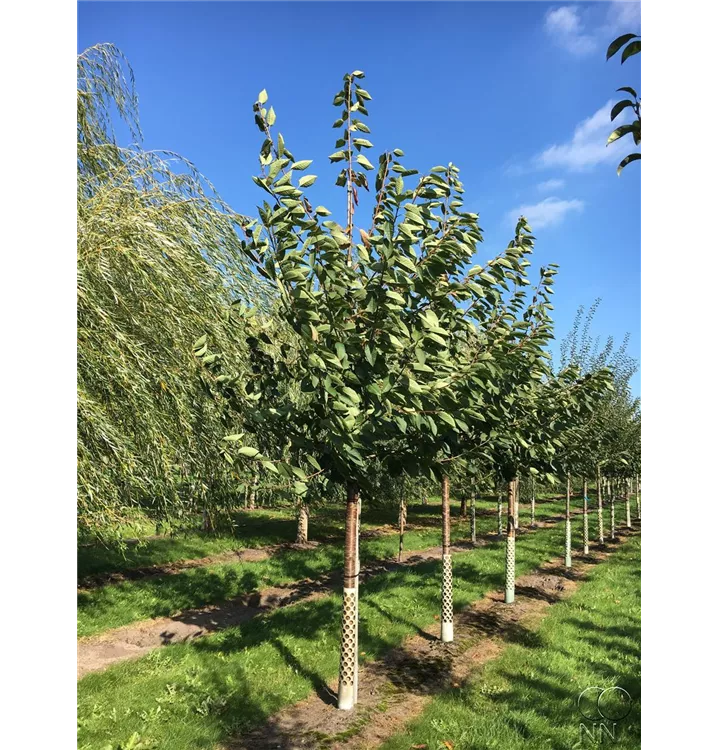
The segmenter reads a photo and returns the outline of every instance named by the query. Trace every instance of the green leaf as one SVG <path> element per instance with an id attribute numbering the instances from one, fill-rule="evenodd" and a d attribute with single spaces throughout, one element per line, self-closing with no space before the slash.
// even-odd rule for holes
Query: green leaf
<path id="1" fill-rule="evenodd" d="M 612 41 L 607 50 L 606 56 L 606 60 L 610 59 L 621 47 L 629 41 L 637 37 L 636 34 L 629 33 L 621 36 Z"/>
<path id="2" fill-rule="evenodd" d="M 610 116 L 612 122 L 625 108 L 629 107 L 633 107 L 633 103 L 630 99 L 625 99 L 620 101 L 612 108 Z"/>
<path id="3" fill-rule="evenodd" d="M 305 494 L 309 488 L 304 482 L 298 481 L 294 483 L 293 489 L 294 493 L 301 496 Z"/>
<path id="4" fill-rule="evenodd" d="M 261 453 L 257 449 L 249 446 L 245 446 L 238 449 L 238 454 L 249 458 L 253 458 L 259 455 Z"/>
<path id="5" fill-rule="evenodd" d="M 633 153 L 624 158 L 620 163 L 617 169 L 617 174 L 619 177 L 622 172 L 623 168 L 634 161 L 641 159 L 641 153 Z"/>
<path id="6" fill-rule="evenodd" d="M 244 435 L 245 434 L 241 433 L 239 434 L 235 434 L 229 435 L 224 437 L 223 440 L 229 442 L 237 442 L 241 440 L 244 436 Z"/>
<path id="7" fill-rule="evenodd" d="M 354 404 L 359 404 L 361 401 L 359 394 L 351 388 L 347 386 L 343 386 L 341 390 Z"/>
<path id="8" fill-rule="evenodd" d="M 312 162 L 312 160 L 301 160 L 293 163 L 290 169 L 296 171 L 302 171 L 308 168 L 308 167 Z"/>
<path id="9" fill-rule="evenodd" d="M 608 147 L 608 145 L 629 133 L 633 132 L 635 126 L 631 125 L 622 125 L 617 128 L 610 134 L 606 144 Z"/>
<path id="10" fill-rule="evenodd" d="M 638 98 L 637 92 L 632 88 L 627 86 L 626 87 L 622 87 L 616 90 L 619 91 L 624 91 L 630 94 L 636 99 Z"/>
<path id="11" fill-rule="evenodd" d="M 442 411 L 443 412 L 439 412 L 437 416 L 443 421 L 448 424 L 452 427 L 457 427 L 454 419 L 451 415 L 447 413 Z"/>
<path id="12" fill-rule="evenodd" d="M 299 187 L 308 187 L 314 184 L 317 178 L 317 175 L 305 175 L 299 179 Z"/>
<path id="13" fill-rule="evenodd" d="M 358 163 L 364 167 L 365 169 L 372 170 L 375 168 L 363 154 L 359 154 L 356 159 Z"/>
<path id="14" fill-rule="evenodd" d="M 259 93 L 258 97 L 258 101 L 261 105 L 262 104 L 266 103 L 268 99 L 268 95 L 266 89 L 264 89 Z"/>
<path id="15" fill-rule="evenodd" d="M 630 57 L 641 52 L 641 41 L 637 40 L 630 43 L 624 50 L 622 54 L 621 63 L 622 64 Z"/>
<path id="16" fill-rule="evenodd" d="M 261 462 L 265 469 L 273 473 L 278 474 L 280 473 L 274 462 L 268 460 L 264 460 Z"/>
<path id="17" fill-rule="evenodd" d="M 321 205 L 315 208 L 315 213 L 318 215 L 323 216 L 327 216 L 331 215 L 331 211 L 330 211 L 325 207 Z"/>
<path id="18" fill-rule="evenodd" d="M 364 78 L 365 74 L 362 70 L 356 70 L 351 73 L 351 77 L 357 78 L 359 79 Z"/>
<path id="19" fill-rule="evenodd" d="M 308 454 L 305 457 L 306 461 L 314 468 L 318 471 L 321 471 L 321 467 L 317 460 L 312 456 L 312 455 Z"/>
<path id="20" fill-rule="evenodd" d="M 270 127 L 271 126 L 276 122 L 276 114 L 272 107 L 270 107 L 270 108 L 267 115 L 267 123 Z"/>

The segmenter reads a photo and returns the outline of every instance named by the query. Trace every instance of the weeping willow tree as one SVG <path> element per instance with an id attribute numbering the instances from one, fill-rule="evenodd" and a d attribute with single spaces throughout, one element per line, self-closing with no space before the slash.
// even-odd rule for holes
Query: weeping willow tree
<path id="1" fill-rule="evenodd" d="M 215 342 L 240 370 L 244 356 L 236 336 L 230 336 L 233 303 L 251 298 L 255 306 L 267 298 L 262 284 L 252 275 L 239 248 L 238 217 L 223 203 L 212 186 L 189 162 L 172 153 L 143 150 L 132 70 L 120 51 L 109 43 L 88 48 L 77 58 L 77 142 L 78 254 L 77 295 L 78 349 L 78 533 L 110 538 L 137 515 L 138 506 L 153 518 L 180 517 L 198 508 L 215 507 L 235 489 L 239 479 L 221 457 L 220 440 L 242 415 L 227 416 L 220 400 L 212 396 L 201 359 L 206 342 Z M 118 146 L 115 127 L 129 130 L 130 147 Z"/>

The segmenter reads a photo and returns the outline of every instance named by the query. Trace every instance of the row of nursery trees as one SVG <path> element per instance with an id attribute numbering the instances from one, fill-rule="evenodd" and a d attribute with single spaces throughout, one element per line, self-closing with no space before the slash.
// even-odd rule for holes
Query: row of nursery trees
<path id="1" fill-rule="evenodd" d="M 470 265 L 483 236 L 477 214 L 464 210 L 459 169 L 451 163 L 424 174 L 403 165 L 401 149 L 384 152 L 371 163 L 366 91 L 361 70 L 346 75 L 335 97 L 337 140 L 331 157 L 346 207 L 337 217 L 313 198 L 312 160 L 296 158 L 275 128 L 277 117 L 263 90 L 254 105 L 254 120 L 261 134 L 258 173 L 253 178 L 262 197 L 256 217 L 234 215 L 186 163 L 178 175 L 163 156 L 117 147 L 109 129 L 109 103 L 131 119 L 137 104 L 122 78 L 123 60 L 106 44 L 80 55 L 78 93 L 80 252 L 78 319 L 80 334 L 80 525 L 94 531 L 156 494 L 159 475 L 164 505 L 182 508 L 188 495 L 210 509 L 262 478 L 264 487 L 296 496 L 302 533 L 306 536 L 307 506 L 342 487 L 346 508 L 339 708 L 350 709 L 357 700 L 359 533 L 362 497 L 377 491 L 378 478 L 398 486 L 421 481 L 442 489 L 441 640 L 453 640 L 452 572 L 449 503 L 452 480 L 473 496 L 489 477 L 506 490 L 506 602 L 514 599 L 518 477 L 554 484 L 566 479 L 566 564 L 571 564 L 571 476 L 596 481 L 600 539 L 604 540 L 602 502 L 608 478 L 611 497 L 630 494 L 621 483 L 640 474 L 640 412 L 627 384 L 636 367 L 621 348 L 613 353 L 611 342 L 600 350 L 587 334 L 578 335 L 579 317 L 556 367 L 547 348 L 553 337 L 551 296 L 557 267 L 549 264 L 533 280 L 528 273 L 535 240 L 523 216 L 504 250 L 481 265 Z M 357 219 L 360 196 L 370 203 L 364 222 Z M 103 350 L 100 343 L 109 337 L 118 351 Z"/>
<path id="2" fill-rule="evenodd" d="M 309 195 L 317 177 L 308 173 L 312 160 L 296 158 L 275 126 L 276 114 L 263 90 L 254 106 L 255 121 L 262 137 L 259 173 L 253 179 L 264 195 L 257 217 L 242 223 L 244 255 L 276 293 L 270 314 L 242 303 L 235 306 L 236 334 L 247 343 L 251 365 L 250 377 L 233 374 L 230 360 L 204 336 L 197 342 L 198 353 L 213 373 L 218 394 L 242 420 L 242 431 L 224 438 L 227 461 L 251 461 L 293 485 L 297 495 L 320 494 L 328 480 L 345 486 L 346 510 L 339 708 L 351 709 L 357 697 L 358 611 L 358 537 L 362 489 L 370 486 L 376 462 L 390 475 L 424 475 L 441 486 L 443 531 L 442 535 L 441 640 L 453 641 L 452 569 L 449 508 L 450 476 L 495 473 L 507 483 L 506 602 L 514 601 L 516 479 L 521 471 L 555 481 L 558 473 L 569 477 L 566 507 L 566 563 L 570 564 L 570 475 L 601 467 L 597 456 L 608 447 L 607 461 L 623 460 L 610 429 L 616 386 L 612 370 L 598 357 L 574 356 L 555 372 L 547 348 L 553 334 L 550 302 L 556 266 L 541 268 L 535 284 L 528 275 L 534 238 L 523 216 L 505 250 L 482 265 L 469 266 L 483 235 L 476 214 L 464 210 L 459 169 L 450 163 L 422 175 L 402 164 L 403 152 L 397 149 L 379 154 L 376 168 L 366 155 L 372 147 L 366 122 L 369 93 L 362 87 L 363 71 L 347 74 L 336 97 L 338 138 L 329 160 L 340 165 L 336 184 L 346 195 L 346 210 L 337 221 Z M 370 218 L 359 228 L 355 213 L 362 194 L 372 195 Z"/>

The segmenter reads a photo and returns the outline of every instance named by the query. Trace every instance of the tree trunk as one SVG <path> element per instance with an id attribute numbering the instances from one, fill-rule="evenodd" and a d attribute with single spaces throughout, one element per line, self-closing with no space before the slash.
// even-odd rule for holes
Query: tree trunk
<path id="1" fill-rule="evenodd" d="M 300 501 L 298 511 L 298 522 L 296 544 L 308 544 L 308 531 L 309 515 L 308 508 L 305 502 Z"/>
<path id="2" fill-rule="evenodd" d="M 615 514 L 614 480 L 608 480 L 608 488 L 610 503 L 610 536 L 611 540 L 615 540 L 616 535 Z"/>
<path id="3" fill-rule="evenodd" d="M 472 543 L 476 544 L 476 492 L 475 487 L 472 489 L 471 506 L 471 539 Z"/>
<path id="4" fill-rule="evenodd" d="M 519 477 L 517 476 L 515 480 L 515 511 L 514 515 L 515 523 L 515 528 L 518 529 L 519 527 L 519 517 L 520 495 L 520 486 Z"/>
<path id="5" fill-rule="evenodd" d="M 356 615 L 356 638 L 355 661 L 354 698 L 354 704 L 358 704 L 359 670 L 359 611 L 358 607 L 359 595 L 360 554 L 361 511 L 362 509 L 362 499 L 359 493 L 357 504 L 356 544 L 356 598 L 357 602 Z"/>
<path id="6" fill-rule="evenodd" d="M 447 475 L 442 475 L 442 584 L 441 607 L 441 642 L 453 642 L 453 587 L 451 553 L 450 530 L 449 479 Z"/>
<path id="7" fill-rule="evenodd" d="M 630 499 L 631 489 L 631 485 L 630 480 L 625 480 L 624 483 L 625 496 L 626 516 L 626 525 L 628 529 L 632 528 L 631 517 Z"/>
<path id="8" fill-rule="evenodd" d="M 463 495 L 461 499 L 460 512 L 460 517 L 465 519 L 467 516 L 467 500 L 465 495 Z"/>
<path id="9" fill-rule="evenodd" d="M 405 501 L 403 496 L 400 501 L 399 518 L 399 542 L 398 561 L 401 561 L 402 557 L 404 536 L 404 532 L 407 514 Z"/>
<path id="10" fill-rule="evenodd" d="M 424 506 L 428 505 L 428 499 L 426 495 L 424 495 L 422 501 L 422 505 Z"/>
<path id="11" fill-rule="evenodd" d="M 516 479 L 512 478 L 508 483 L 507 494 L 507 500 L 508 504 L 507 513 L 506 561 L 505 566 L 505 603 L 514 603 L 515 591 L 515 516 Z"/>
<path id="12" fill-rule="evenodd" d="M 572 489 L 570 472 L 567 477 L 566 494 L 566 503 L 565 514 L 566 518 L 565 541 L 565 568 L 572 568 L 571 550 L 571 529 L 570 504 Z"/>
<path id="13" fill-rule="evenodd" d="M 589 555 L 589 532 L 588 509 L 588 482 L 586 476 L 583 479 L 583 555 Z"/>
<path id="14" fill-rule="evenodd" d="M 504 530 L 503 520 L 501 517 L 502 509 L 501 494 L 499 494 L 496 500 L 496 515 L 498 519 L 499 525 L 498 532 L 499 536 L 503 536 Z"/>
<path id="15" fill-rule="evenodd" d="M 214 526 L 212 518 L 210 513 L 205 506 L 202 512 L 202 530 L 209 533 L 214 531 Z"/>
<path id="16" fill-rule="evenodd" d="M 600 545 L 604 545 L 603 504 L 602 481 L 603 481 L 600 470 L 600 466 L 596 466 L 596 481 L 597 503 L 598 535 L 598 540 Z"/>
<path id="17" fill-rule="evenodd" d="M 535 480 L 532 476 L 531 481 L 531 509 L 530 524 L 531 528 L 536 528 L 535 511 Z"/>
<path id="18" fill-rule="evenodd" d="M 256 506 L 255 504 L 256 498 L 257 489 L 259 481 L 259 477 L 258 472 L 255 471 L 253 474 L 252 486 L 249 495 L 249 499 L 248 510 L 255 510 Z"/>
<path id="19" fill-rule="evenodd" d="M 356 668 L 358 653 L 358 632 L 357 628 L 358 608 L 358 555 L 357 544 L 359 513 L 359 494 L 357 486 L 350 482 L 347 486 L 344 563 L 343 599 L 341 629 L 340 667 L 338 697 L 338 709 L 349 710 L 355 705 L 355 686 L 357 682 Z"/>
<path id="20" fill-rule="evenodd" d="M 637 475 L 636 480 L 636 499 L 637 513 L 637 517 L 640 522 L 641 519 L 641 508 L 640 485 L 640 479 Z"/>

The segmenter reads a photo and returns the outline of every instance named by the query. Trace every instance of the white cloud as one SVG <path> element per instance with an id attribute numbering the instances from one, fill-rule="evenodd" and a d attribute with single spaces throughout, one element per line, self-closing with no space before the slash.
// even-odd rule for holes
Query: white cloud
<path id="1" fill-rule="evenodd" d="M 549 180 L 542 182 L 537 185 L 537 190 L 540 192 L 549 192 L 561 189 L 565 186 L 565 180 L 561 179 L 549 179 Z"/>
<path id="2" fill-rule="evenodd" d="M 598 49 L 597 40 L 591 35 L 584 33 L 584 25 L 578 10 L 577 6 L 563 6 L 548 11 L 545 17 L 544 27 L 547 32 L 557 44 L 576 56 L 584 56 L 595 53 Z"/>
<path id="3" fill-rule="evenodd" d="M 560 224 L 569 213 L 582 211 L 585 205 L 583 201 L 577 199 L 565 200 L 552 196 L 532 205 L 524 205 L 511 210 L 507 214 L 507 222 L 514 223 L 519 216 L 525 216 L 529 224 L 533 229 L 537 229 Z"/>
<path id="4" fill-rule="evenodd" d="M 640 3 L 629 0 L 620 0 L 607 3 L 602 3 L 598 6 L 591 4 L 580 8 L 576 5 L 567 5 L 553 8 L 547 11 L 544 20 L 544 29 L 553 42 L 578 58 L 593 55 L 598 55 L 614 37 L 626 33 L 640 33 Z"/>
<path id="5" fill-rule="evenodd" d="M 600 163 L 618 161 L 629 152 L 636 149 L 630 136 L 626 136 L 607 148 L 606 142 L 611 131 L 621 124 L 628 122 L 630 109 L 626 109 L 611 123 L 610 113 L 615 101 L 610 99 L 606 104 L 576 127 L 572 138 L 567 142 L 550 146 L 534 157 L 533 166 L 547 168 L 565 168 L 571 171 L 583 171 Z"/>
<path id="6" fill-rule="evenodd" d="M 624 0 L 625 1 L 609 2 L 608 7 L 604 30 L 617 36 L 626 33 L 635 33 L 640 34 L 641 20 L 641 2 Z"/>

